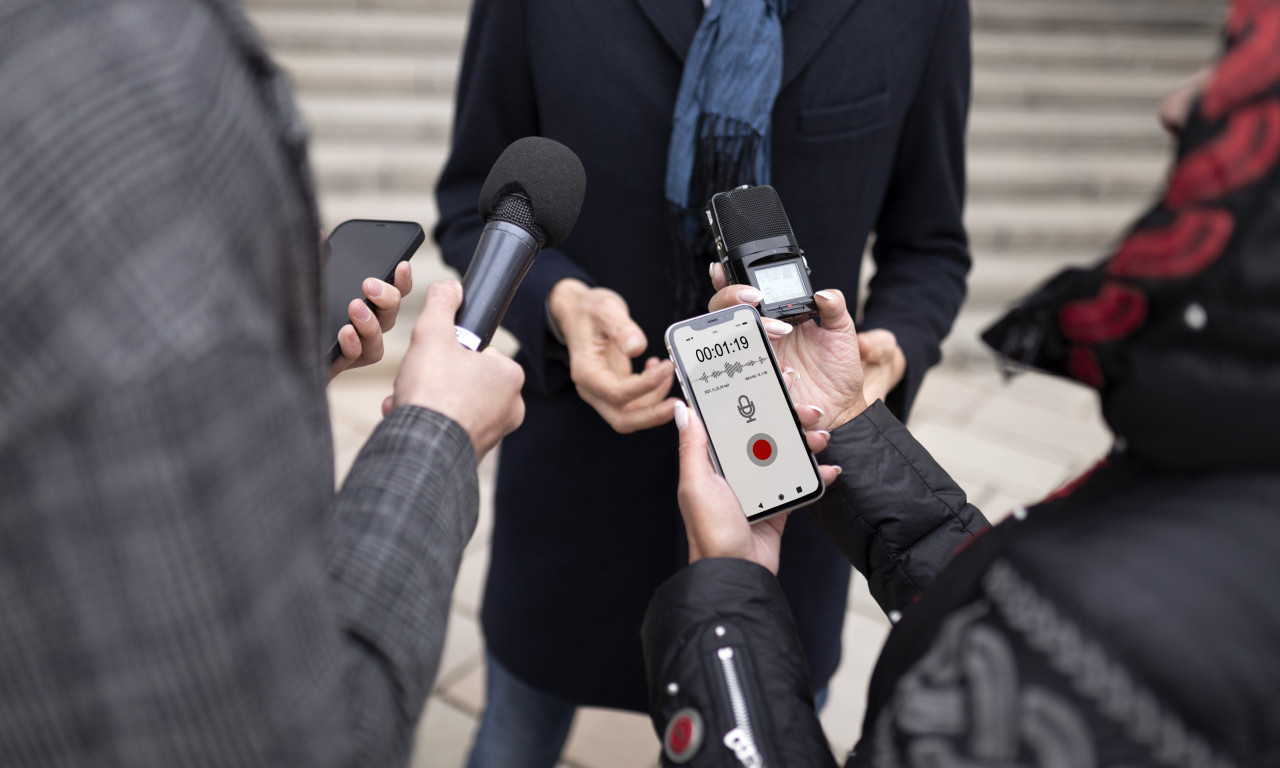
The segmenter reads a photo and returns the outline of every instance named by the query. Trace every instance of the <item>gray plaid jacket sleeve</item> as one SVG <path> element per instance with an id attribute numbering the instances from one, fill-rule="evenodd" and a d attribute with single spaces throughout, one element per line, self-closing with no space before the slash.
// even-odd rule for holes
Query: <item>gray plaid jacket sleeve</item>
<path id="1" fill-rule="evenodd" d="M 318 325 L 319 280 L 314 216 L 290 146 L 292 105 L 266 87 L 271 68 L 237 45 L 253 38 L 238 9 L 217 0 L 0 0 L 0 422 L 0 766 L 341 766 L 402 764 L 436 669 L 455 571 L 477 515 L 475 459 L 468 435 L 449 419 L 421 409 L 399 408 L 377 428 L 336 497 Z"/>

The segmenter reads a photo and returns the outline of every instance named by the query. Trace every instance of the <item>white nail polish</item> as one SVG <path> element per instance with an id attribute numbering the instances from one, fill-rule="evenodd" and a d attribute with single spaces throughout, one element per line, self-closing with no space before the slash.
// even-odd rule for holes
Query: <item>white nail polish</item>
<path id="1" fill-rule="evenodd" d="M 834 301 L 835 297 L 831 293 L 827 291 L 818 291 L 814 295 L 822 298 L 827 301 Z"/>
<path id="2" fill-rule="evenodd" d="M 689 421 L 687 407 L 683 402 L 677 401 L 674 405 L 674 420 L 678 429 L 682 431 L 687 428 Z"/>

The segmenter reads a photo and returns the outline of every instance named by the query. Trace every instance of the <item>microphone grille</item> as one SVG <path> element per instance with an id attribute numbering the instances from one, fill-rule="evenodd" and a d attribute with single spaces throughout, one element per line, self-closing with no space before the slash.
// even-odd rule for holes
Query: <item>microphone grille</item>
<path id="1" fill-rule="evenodd" d="M 508 194 L 499 198 L 493 209 L 489 220 L 497 220 L 509 222 L 521 227 L 533 235 L 540 249 L 546 246 L 547 240 L 547 235 L 543 228 L 537 224 L 531 202 L 521 194 Z"/>
<path id="2" fill-rule="evenodd" d="M 776 190 L 770 185 L 733 189 L 718 199 L 716 212 L 725 248 L 731 250 L 752 241 L 792 234 L 792 229 Z"/>

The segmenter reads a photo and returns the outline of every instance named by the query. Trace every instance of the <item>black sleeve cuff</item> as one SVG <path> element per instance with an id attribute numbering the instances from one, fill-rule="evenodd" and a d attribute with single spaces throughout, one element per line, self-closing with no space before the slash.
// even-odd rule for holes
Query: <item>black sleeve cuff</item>
<path id="1" fill-rule="evenodd" d="M 811 508 L 814 519 L 850 561 L 868 580 L 872 595 L 886 612 L 904 609 L 925 588 L 959 548 L 989 526 L 979 510 L 967 501 L 966 495 L 880 400 L 857 417 L 834 431 L 820 462 L 840 465 L 843 471 L 820 501 Z"/>

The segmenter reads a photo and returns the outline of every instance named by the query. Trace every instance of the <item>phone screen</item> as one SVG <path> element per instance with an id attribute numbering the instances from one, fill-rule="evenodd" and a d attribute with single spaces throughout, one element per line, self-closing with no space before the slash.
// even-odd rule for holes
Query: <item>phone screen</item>
<path id="1" fill-rule="evenodd" d="M 425 234 L 420 225 L 414 222 L 365 220 L 350 220 L 337 225 L 326 241 L 327 256 L 324 266 L 325 294 L 325 335 L 323 339 L 328 360 L 332 361 L 338 354 L 337 333 L 349 322 L 348 307 L 353 299 L 363 298 L 363 281 L 371 276 L 389 282 L 394 278 L 394 271 L 399 262 L 410 258 L 424 240 Z"/>
<path id="2" fill-rule="evenodd" d="M 667 340 L 687 395 L 706 427 L 716 461 L 748 517 L 753 521 L 818 499 L 823 493 L 823 484 L 796 417 L 756 309 L 742 305 L 674 324 L 668 331 Z"/>

